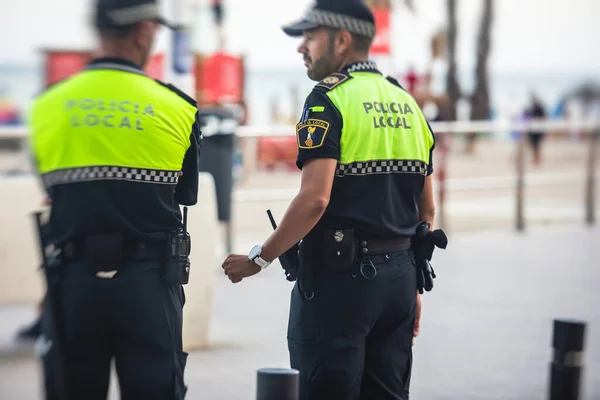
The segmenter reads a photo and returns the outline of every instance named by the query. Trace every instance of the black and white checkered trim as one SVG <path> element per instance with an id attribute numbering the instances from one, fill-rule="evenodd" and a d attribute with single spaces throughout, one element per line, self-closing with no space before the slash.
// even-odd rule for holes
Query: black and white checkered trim
<path id="1" fill-rule="evenodd" d="M 158 4 L 148 3 L 115 10 L 107 12 L 108 16 L 113 23 L 120 26 L 124 26 L 159 17 L 160 13 Z"/>
<path id="2" fill-rule="evenodd" d="M 366 61 L 368 62 L 360 62 L 352 64 L 346 69 L 346 72 L 350 73 L 360 71 L 368 71 L 377 70 L 377 66 L 375 62 L 371 61 Z"/>
<path id="3" fill-rule="evenodd" d="M 177 183 L 179 175 L 179 171 L 156 170 L 152 169 L 121 167 L 117 166 L 92 166 L 86 167 L 64 169 L 58 170 L 47 173 L 42 176 L 45 187 L 51 187 L 56 185 L 63 184 L 103 180 L 122 180 L 138 182 L 173 185 Z"/>
<path id="4" fill-rule="evenodd" d="M 347 164 L 338 164 L 335 176 L 342 177 L 349 175 L 361 175 L 384 174 L 388 174 L 403 173 L 425 175 L 427 174 L 427 164 L 421 161 L 415 160 L 377 160 L 373 161 L 357 162 Z"/>
<path id="5" fill-rule="evenodd" d="M 371 38 L 375 36 L 375 25 L 372 23 L 342 14 L 323 10 L 313 9 L 308 12 L 305 17 L 306 20 L 315 24 L 346 30 L 353 33 Z"/>

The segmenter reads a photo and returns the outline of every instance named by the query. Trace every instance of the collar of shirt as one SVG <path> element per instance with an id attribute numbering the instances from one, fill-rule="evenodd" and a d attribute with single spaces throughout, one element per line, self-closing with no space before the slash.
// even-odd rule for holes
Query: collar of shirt
<path id="1" fill-rule="evenodd" d="M 134 63 L 128 60 L 122 58 L 114 57 L 103 57 L 101 58 L 96 58 L 90 61 L 86 68 L 87 69 L 113 69 L 125 71 L 132 72 L 140 74 L 145 74 L 142 68 Z"/>
<path id="2" fill-rule="evenodd" d="M 372 61 L 365 61 L 361 62 L 356 62 L 349 64 L 342 68 L 342 72 L 350 73 L 355 72 L 372 72 L 382 74 L 377 68 L 376 63 Z"/>

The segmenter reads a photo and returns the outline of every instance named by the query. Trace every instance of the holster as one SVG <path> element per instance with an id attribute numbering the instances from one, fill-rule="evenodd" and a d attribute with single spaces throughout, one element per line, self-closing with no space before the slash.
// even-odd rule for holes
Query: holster
<path id="1" fill-rule="evenodd" d="M 310 252 L 309 248 L 303 240 L 299 246 L 298 259 L 299 263 L 297 280 L 297 284 L 304 297 L 308 300 L 312 299 L 314 296 L 314 275 L 316 264 L 314 257 Z"/>
<path id="2" fill-rule="evenodd" d="M 430 262 L 434 251 L 435 247 L 446 249 L 448 241 L 445 233 L 441 228 L 430 232 L 430 223 L 423 221 L 417 226 L 415 234 L 412 238 L 411 243 L 411 248 L 414 253 L 417 271 L 417 289 L 421 295 L 425 291 L 430 292 L 433 288 L 433 281 L 436 277 L 435 272 Z"/>
<path id="3" fill-rule="evenodd" d="M 42 221 L 42 212 L 36 212 L 34 215 L 37 228 L 39 246 L 42 262 L 42 267 L 47 287 L 44 303 L 44 310 L 43 317 L 47 324 L 48 330 L 44 335 L 51 341 L 51 345 L 43 350 L 40 346 L 40 355 L 43 361 L 44 369 L 44 381 L 46 389 L 47 397 L 66 400 L 70 400 L 68 380 L 66 373 L 66 359 L 63 347 L 65 338 L 63 328 L 63 317 L 60 305 L 60 290 L 62 269 L 64 258 L 61 247 L 49 241 L 50 226 Z"/>

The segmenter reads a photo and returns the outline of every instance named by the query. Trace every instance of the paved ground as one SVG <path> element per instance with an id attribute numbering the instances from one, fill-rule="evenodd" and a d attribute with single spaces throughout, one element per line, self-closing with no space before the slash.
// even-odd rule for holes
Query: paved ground
<path id="1" fill-rule="evenodd" d="M 597 263 L 600 258 L 600 229 L 557 228 L 532 231 L 523 235 L 506 232 L 490 232 L 452 236 L 449 249 L 434 256 L 438 274 L 434 291 L 424 296 L 423 330 L 415 349 L 415 363 L 412 390 L 415 399 L 509 400 L 544 399 L 551 353 L 551 325 L 554 317 L 577 318 L 588 322 L 582 399 L 600 399 L 600 290 L 600 270 Z M 217 282 L 212 331 L 212 348 L 191 354 L 186 374 L 190 389 L 189 399 L 228 400 L 246 400 L 254 398 L 256 368 L 288 366 L 285 335 L 290 285 L 283 278 L 281 270 L 274 266 L 263 274 L 234 286 L 220 275 Z M 31 318 L 31 309 L 20 307 L 0 309 L 1 340 L 5 353 L 0 360 L 0 399 L 14 400 L 38 398 L 39 375 L 37 365 L 27 352 L 9 357 L 6 353 L 11 328 Z M 113 390 L 112 400 L 118 398 Z"/>

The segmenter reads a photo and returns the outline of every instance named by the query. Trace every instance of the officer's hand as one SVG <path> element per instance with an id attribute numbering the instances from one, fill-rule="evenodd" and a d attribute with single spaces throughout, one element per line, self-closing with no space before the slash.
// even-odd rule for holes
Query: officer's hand
<path id="1" fill-rule="evenodd" d="M 419 334 L 420 332 L 420 324 L 422 305 L 421 300 L 421 296 L 417 290 L 416 297 L 416 303 L 415 322 L 413 332 L 413 337 L 412 344 L 414 347 L 415 339 Z"/>
<path id="2" fill-rule="evenodd" d="M 261 270 L 260 266 L 249 260 L 248 255 L 244 255 L 230 254 L 225 260 L 222 265 L 224 272 L 229 278 L 233 283 L 238 283 L 244 278 L 249 277 L 256 274 Z"/>

